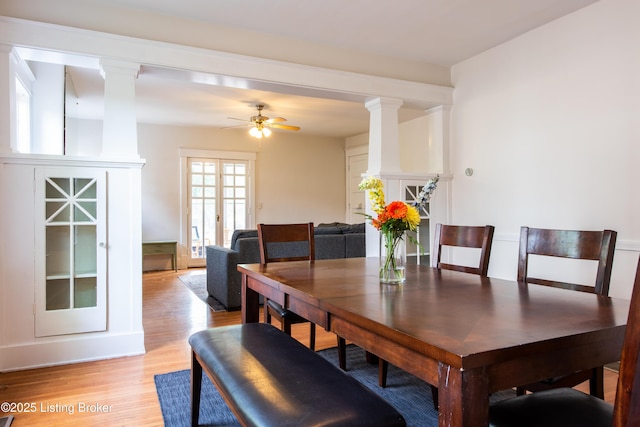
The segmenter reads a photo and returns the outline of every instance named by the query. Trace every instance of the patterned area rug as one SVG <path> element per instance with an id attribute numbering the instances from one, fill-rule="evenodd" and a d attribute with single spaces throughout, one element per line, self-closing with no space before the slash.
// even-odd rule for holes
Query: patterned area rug
<path id="1" fill-rule="evenodd" d="M 429 385 L 416 377 L 393 366 L 389 366 L 387 387 L 383 389 L 378 386 L 377 371 L 377 364 L 368 364 L 365 360 L 365 352 L 357 346 L 349 345 L 347 349 L 347 361 L 348 373 L 393 405 L 405 417 L 408 426 L 437 426 L 437 413 L 434 409 Z M 166 427 L 190 427 L 190 370 L 184 370 L 155 376 L 155 382 L 163 416 Z M 203 377 L 200 417 L 200 426 L 239 426 L 236 419 L 205 373 Z M 333 348 L 317 352 L 337 366 L 337 349 Z M 515 396 L 515 391 L 509 390 L 491 395 L 491 401 L 500 400 Z"/>
<path id="2" fill-rule="evenodd" d="M 179 280 L 199 298 L 208 305 L 215 312 L 226 311 L 225 306 L 216 299 L 210 296 L 209 295 L 206 288 L 206 271 L 198 274 L 187 274 L 179 276 Z"/>

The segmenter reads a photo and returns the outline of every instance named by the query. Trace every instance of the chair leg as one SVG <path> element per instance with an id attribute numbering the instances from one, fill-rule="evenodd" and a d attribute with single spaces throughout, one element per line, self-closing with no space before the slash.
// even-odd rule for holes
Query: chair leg
<path id="1" fill-rule="evenodd" d="M 287 335 L 291 335 L 291 324 L 287 319 L 283 318 L 280 319 L 281 323 L 281 330 L 287 334 Z"/>
<path id="2" fill-rule="evenodd" d="M 266 298 L 265 298 L 263 307 L 264 313 L 264 323 L 270 324 L 271 322 L 271 316 L 269 312 L 268 306 Z"/>
<path id="3" fill-rule="evenodd" d="M 387 361 L 380 358 L 378 362 L 378 373 L 379 385 L 382 389 L 386 387 L 387 377 L 388 367 L 388 363 Z"/>
<path id="4" fill-rule="evenodd" d="M 523 387 L 516 387 L 516 394 L 517 396 L 521 396 L 525 394 L 526 394 L 526 389 Z"/>
<path id="5" fill-rule="evenodd" d="M 310 344 L 309 346 L 312 351 L 315 351 L 316 331 L 316 325 L 312 322 L 310 322 Z"/>
<path id="6" fill-rule="evenodd" d="M 344 371 L 346 371 L 346 340 L 343 338 L 337 335 L 338 360 L 339 362 L 339 367 Z"/>
<path id="7" fill-rule="evenodd" d="M 604 400 L 604 380 L 603 367 L 601 366 L 593 369 L 591 375 L 590 382 L 589 380 L 590 388 L 590 394 L 595 397 L 597 397 Z"/>
<path id="8" fill-rule="evenodd" d="M 438 389 L 436 386 L 430 385 L 431 389 L 433 405 L 435 410 L 437 411 L 439 410 L 438 395 Z"/>

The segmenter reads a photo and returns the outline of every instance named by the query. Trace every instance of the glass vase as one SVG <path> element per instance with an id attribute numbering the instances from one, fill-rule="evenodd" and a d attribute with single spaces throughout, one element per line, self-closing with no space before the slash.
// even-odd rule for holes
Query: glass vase
<path id="1" fill-rule="evenodd" d="M 406 246 L 404 233 L 397 235 L 390 233 L 381 233 L 380 238 L 380 252 L 379 261 L 380 259 L 379 275 L 380 283 L 389 284 L 401 284 L 405 282 Z"/>

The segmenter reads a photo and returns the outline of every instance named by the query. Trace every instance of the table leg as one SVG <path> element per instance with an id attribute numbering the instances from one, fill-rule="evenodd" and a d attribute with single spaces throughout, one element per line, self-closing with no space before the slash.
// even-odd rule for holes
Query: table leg
<path id="1" fill-rule="evenodd" d="M 438 390 L 439 412 L 439 427 L 458 426 L 462 427 L 471 426 L 488 426 L 489 401 L 488 382 L 486 372 L 481 369 L 462 371 L 441 363 L 438 368 L 439 382 Z"/>
<path id="2" fill-rule="evenodd" d="M 242 323 L 255 323 L 259 322 L 259 293 L 247 287 L 247 275 L 242 274 L 241 279 L 241 313 Z"/>

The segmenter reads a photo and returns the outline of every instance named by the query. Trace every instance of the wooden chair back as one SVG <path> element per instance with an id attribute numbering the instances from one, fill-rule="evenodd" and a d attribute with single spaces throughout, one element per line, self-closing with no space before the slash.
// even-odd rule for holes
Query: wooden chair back
<path id="1" fill-rule="evenodd" d="M 622 354 L 614 408 L 614 427 L 630 427 L 640 425 L 640 261 L 639 259 L 630 304 L 630 309 L 628 317 Z"/>
<path id="2" fill-rule="evenodd" d="M 487 276 L 490 255 L 494 231 L 494 226 L 489 225 L 483 226 L 463 226 L 436 224 L 433 253 L 431 257 L 431 263 L 433 268 L 452 270 Z M 471 267 L 441 262 L 442 246 L 474 248 L 480 249 L 480 258 L 478 267 Z"/>
<path id="3" fill-rule="evenodd" d="M 521 227 L 517 281 L 524 282 L 594 293 L 608 296 L 617 232 L 610 230 L 596 231 L 558 230 Z M 597 261 L 598 265 L 595 283 L 593 286 L 563 282 L 532 277 L 528 275 L 528 262 L 531 254 L 547 256 Z"/>
<path id="4" fill-rule="evenodd" d="M 314 228 L 313 223 L 303 223 L 299 224 L 258 224 L 258 235 L 261 264 L 266 264 L 270 262 L 292 261 L 305 260 L 315 260 L 315 251 Z M 307 255 L 297 255 L 293 256 L 285 250 L 278 250 L 277 244 L 294 243 L 296 242 L 306 242 L 308 250 Z M 281 244 L 279 248 L 284 248 Z"/>

